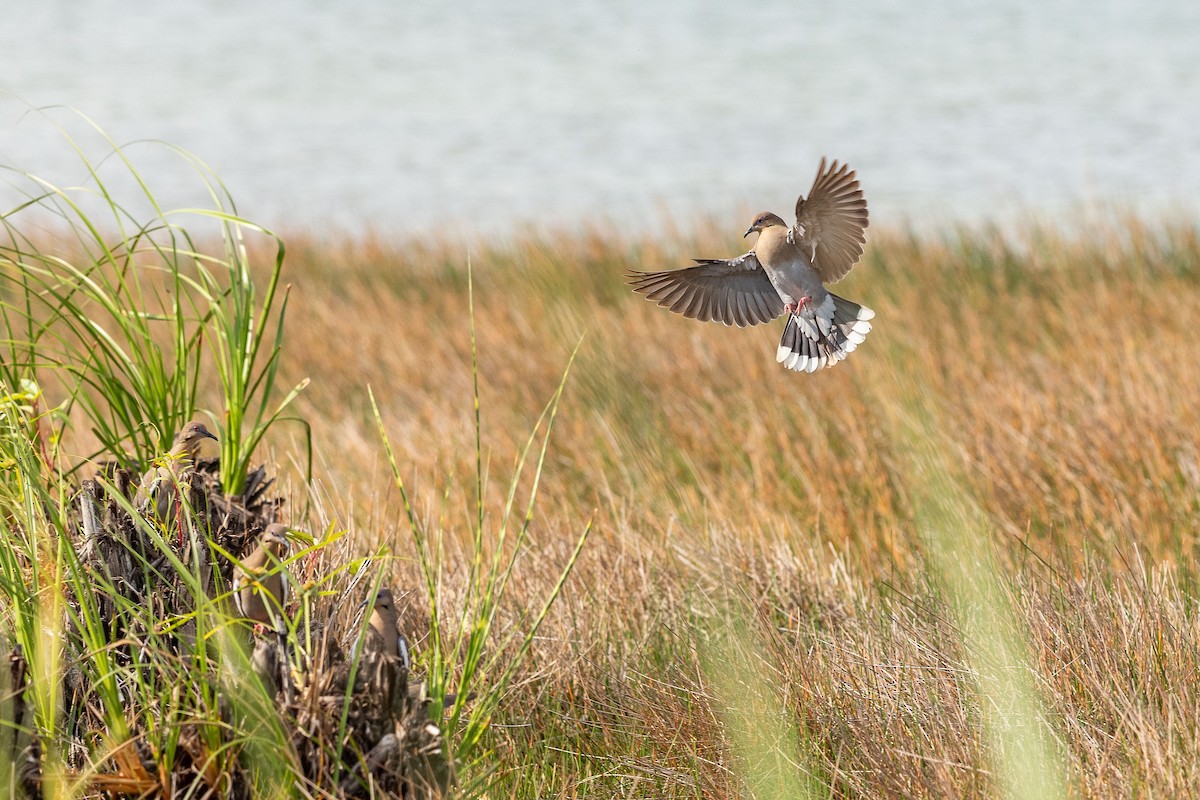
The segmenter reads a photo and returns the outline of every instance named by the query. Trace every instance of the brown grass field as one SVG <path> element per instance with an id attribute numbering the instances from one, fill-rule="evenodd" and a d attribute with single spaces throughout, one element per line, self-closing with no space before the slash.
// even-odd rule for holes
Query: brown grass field
<path id="1" fill-rule="evenodd" d="M 501 517 L 514 459 L 577 349 L 542 474 L 528 551 L 518 563 L 501 622 L 518 626 L 547 593 L 589 519 L 595 530 L 490 729 L 499 765 L 488 797 L 1182 797 L 1200 787 L 1200 662 L 1195 560 L 1200 517 L 1200 241 L 1195 224 L 1158 225 L 1117 217 L 1064 232 L 1036 226 L 919 236 L 872 228 L 865 259 L 836 291 L 877 310 L 875 330 L 846 363 L 813 376 L 787 372 L 773 362 L 780 324 L 742 330 L 690 321 L 649 304 L 623 286 L 623 271 L 681 266 L 690 257 L 732 255 L 743 245 L 728 224 L 631 239 L 607 228 L 468 243 L 289 237 L 285 278 L 291 285 L 283 384 L 313 378 L 296 407 L 313 425 L 317 505 L 308 524 L 348 524 L 363 546 L 389 545 L 418 659 L 428 618 L 406 523 L 380 444 L 366 389 L 374 391 L 420 521 L 443 538 L 447 565 L 441 602 L 449 614 L 461 597 L 476 471 L 468 279 L 473 276 L 487 527 Z M 271 440 L 276 460 L 294 465 L 298 429 L 284 425 Z"/>

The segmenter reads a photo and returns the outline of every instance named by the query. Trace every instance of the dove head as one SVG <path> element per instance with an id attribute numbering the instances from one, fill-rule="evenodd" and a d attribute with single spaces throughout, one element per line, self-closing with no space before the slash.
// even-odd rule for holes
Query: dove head
<path id="1" fill-rule="evenodd" d="M 291 548 L 287 538 L 288 526 L 278 523 L 273 523 L 266 528 L 261 541 L 264 548 L 277 558 L 281 559 L 285 557 Z"/>
<path id="2" fill-rule="evenodd" d="M 172 454 L 178 457 L 185 456 L 189 458 L 194 458 L 198 451 L 200 443 L 206 438 L 217 442 L 217 437 L 213 434 L 201 423 L 192 422 L 186 425 L 176 436 L 171 450 Z"/>
<path id="3" fill-rule="evenodd" d="M 393 596 L 390 590 L 386 588 L 380 588 L 376 596 L 374 607 L 378 610 L 385 612 L 395 613 L 394 601 Z"/>
<path id="4" fill-rule="evenodd" d="M 751 225 L 744 234 L 744 238 L 754 232 L 760 232 L 767 228 L 772 227 L 777 225 L 786 227 L 786 224 L 782 218 L 775 214 L 770 212 L 762 212 L 756 215 Z"/>

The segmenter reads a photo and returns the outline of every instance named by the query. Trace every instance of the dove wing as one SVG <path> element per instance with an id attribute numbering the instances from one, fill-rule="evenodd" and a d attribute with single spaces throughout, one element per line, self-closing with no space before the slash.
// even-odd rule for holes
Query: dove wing
<path id="1" fill-rule="evenodd" d="M 740 327 L 759 324 L 775 319 L 783 313 L 784 304 L 753 251 L 734 259 L 694 259 L 696 266 L 662 272 L 630 272 L 628 284 L 658 305 L 690 318 L 702 321 L 715 321 Z"/>
<path id="2" fill-rule="evenodd" d="M 793 233 L 824 283 L 836 282 L 845 276 L 862 255 L 865 243 L 865 230 L 868 225 L 867 204 L 853 170 L 835 160 L 826 169 L 826 161 L 823 157 L 808 197 L 799 197 L 796 206 L 796 222 Z"/>

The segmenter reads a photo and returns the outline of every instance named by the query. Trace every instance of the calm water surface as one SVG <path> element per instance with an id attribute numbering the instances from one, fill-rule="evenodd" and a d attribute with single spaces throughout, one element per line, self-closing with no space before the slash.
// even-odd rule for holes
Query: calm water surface
<path id="1" fill-rule="evenodd" d="M 433 229 L 503 231 L 526 225 L 600 218 L 648 228 L 666 215 L 686 224 L 697 211 L 730 215 L 730 228 L 741 231 L 746 212 L 766 208 L 787 212 L 824 153 L 848 160 L 860 171 L 876 223 L 1001 219 L 1019 209 L 1066 218 L 1084 206 L 1109 203 L 1195 214 L 1200 202 L 1200 4 L 1165 0 L 1004 2 L 825 2 L 685 3 L 678 0 L 608 0 L 596 3 L 262 0 L 177 3 L 45 0 L 23 6 L 0 27 L 0 161 L 66 183 L 84 179 L 76 160 L 47 119 L 28 108 L 61 103 L 87 113 L 121 142 L 150 137 L 188 147 L 221 175 L 246 215 L 275 227 L 419 232 Z M 158 147 L 137 147 L 131 152 L 167 203 L 199 202 L 195 179 Z M 86 140 L 84 128 L 65 112 L 49 115 Z"/>

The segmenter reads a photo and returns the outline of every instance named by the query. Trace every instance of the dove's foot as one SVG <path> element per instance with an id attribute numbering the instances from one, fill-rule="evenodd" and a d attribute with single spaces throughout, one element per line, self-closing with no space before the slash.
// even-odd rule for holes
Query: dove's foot
<path id="1" fill-rule="evenodd" d="M 812 298 L 807 296 L 802 296 L 797 302 L 785 304 L 785 311 L 790 314 L 795 314 L 799 313 L 808 305 L 812 303 Z"/>

